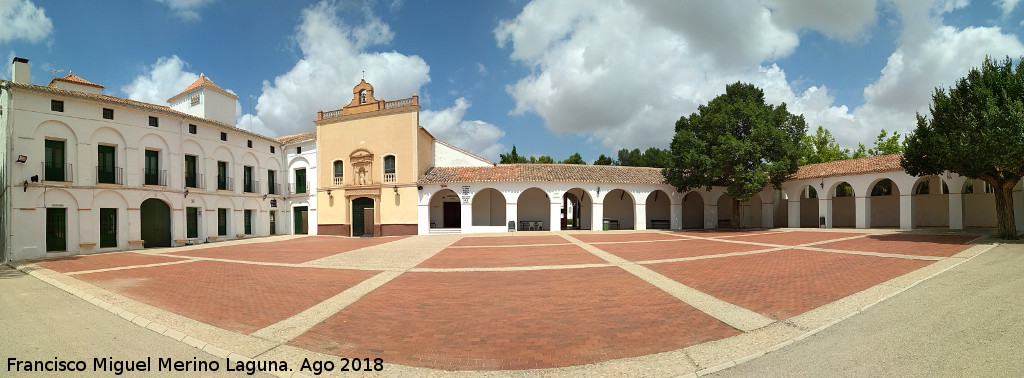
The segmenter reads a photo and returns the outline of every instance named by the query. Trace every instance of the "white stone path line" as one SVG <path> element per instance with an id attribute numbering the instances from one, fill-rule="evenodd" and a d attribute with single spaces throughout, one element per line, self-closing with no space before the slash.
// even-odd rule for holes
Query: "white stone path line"
<path id="1" fill-rule="evenodd" d="M 741 331 L 749 332 L 766 326 L 776 321 L 758 313 L 724 301 L 670 279 L 650 269 L 594 247 L 579 240 L 570 235 L 562 235 L 563 237 L 584 249 L 630 273 L 703 312 Z"/>
<path id="2" fill-rule="evenodd" d="M 64 274 L 70 276 L 85 274 L 113 271 L 134 269 L 138 268 L 155 267 L 173 265 L 193 262 L 198 261 L 193 259 L 181 259 L 183 260 L 169 262 L 148 264 L 124 266 L 107 268 L 89 270 L 69 272 Z"/>
<path id="3" fill-rule="evenodd" d="M 404 271 L 384 271 L 347 289 L 336 295 L 297 314 L 252 333 L 252 336 L 280 343 L 285 343 L 301 335 L 316 325 L 328 319 L 371 292 L 401 275 Z"/>

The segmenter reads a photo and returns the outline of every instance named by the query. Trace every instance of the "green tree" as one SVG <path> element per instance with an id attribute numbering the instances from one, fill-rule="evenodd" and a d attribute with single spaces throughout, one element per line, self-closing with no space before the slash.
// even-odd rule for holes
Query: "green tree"
<path id="1" fill-rule="evenodd" d="M 868 151 L 866 147 L 863 143 L 858 143 L 858 148 L 851 154 L 851 158 L 855 159 L 857 158 L 861 158 L 869 156 Z"/>
<path id="2" fill-rule="evenodd" d="M 994 188 L 997 222 L 997 237 L 1014 240 L 1018 238 L 1014 218 L 1012 192 L 1014 186 L 1024 175 L 1024 81 L 1024 56 L 1015 67 L 1009 57 L 1000 62 L 986 57 L 980 70 L 974 67 L 950 89 L 936 88 L 930 106 L 930 119 L 917 114 L 917 127 L 908 136 L 901 164 L 908 174 L 916 176 L 938 174 L 947 171 L 986 182 Z"/>
<path id="3" fill-rule="evenodd" d="M 554 162 L 553 158 L 549 156 L 546 155 L 542 155 L 536 159 L 536 163 L 541 164 L 553 164 Z M 531 155 L 531 159 L 532 161 L 532 157 Z"/>
<path id="4" fill-rule="evenodd" d="M 602 154 L 594 161 L 593 165 L 613 165 L 614 161 L 610 158 Z"/>
<path id="5" fill-rule="evenodd" d="M 504 164 L 527 163 L 528 161 L 526 158 L 517 154 L 516 147 L 517 146 L 513 145 L 511 152 L 507 154 L 499 154 L 500 159 L 500 163 Z"/>
<path id="6" fill-rule="evenodd" d="M 870 156 L 879 156 L 903 152 L 903 142 L 900 138 L 899 132 L 894 131 L 891 136 L 887 136 L 887 132 L 885 129 L 881 129 L 880 133 L 877 137 L 875 143 L 874 148 L 866 150 Z"/>
<path id="7" fill-rule="evenodd" d="M 564 160 L 563 160 L 559 163 L 566 164 L 575 164 L 586 165 L 586 163 L 578 152 L 575 153 Z"/>
<path id="8" fill-rule="evenodd" d="M 748 200 L 770 184 L 779 189 L 787 176 L 796 172 L 801 154 L 800 141 L 806 131 L 806 125 L 803 116 L 789 113 L 785 104 L 778 106 L 766 104 L 762 90 L 753 85 L 736 82 L 726 87 L 726 93 L 699 107 L 698 112 L 676 121 L 675 134 L 671 144 L 671 166 L 663 171 L 667 181 L 682 192 L 699 187 L 710 189 L 714 186 L 726 187 L 726 194 L 733 198 L 731 225 L 735 228 L 739 226 L 739 203 Z"/>
<path id="9" fill-rule="evenodd" d="M 816 132 L 813 135 L 808 133 L 803 136 L 801 140 L 801 148 L 803 152 L 803 156 L 798 164 L 803 165 L 812 164 L 849 159 L 850 150 L 841 148 L 827 129 L 819 125 Z"/>
<path id="10" fill-rule="evenodd" d="M 643 152 L 644 166 L 648 167 L 665 168 L 669 166 L 671 158 L 670 151 L 663 149 L 652 147 Z"/>

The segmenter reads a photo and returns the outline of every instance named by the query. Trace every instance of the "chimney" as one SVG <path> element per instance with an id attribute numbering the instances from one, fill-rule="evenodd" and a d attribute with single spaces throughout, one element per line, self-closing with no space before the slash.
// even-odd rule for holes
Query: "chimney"
<path id="1" fill-rule="evenodd" d="M 18 57 L 14 57 L 12 64 L 12 82 L 30 84 L 30 65 L 28 59 Z"/>

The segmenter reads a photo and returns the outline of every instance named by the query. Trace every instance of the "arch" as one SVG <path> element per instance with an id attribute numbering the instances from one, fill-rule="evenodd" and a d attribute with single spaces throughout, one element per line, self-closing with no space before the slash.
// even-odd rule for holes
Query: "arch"
<path id="1" fill-rule="evenodd" d="M 831 222 L 832 227 L 839 228 L 851 228 L 856 227 L 856 193 L 850 183 L 845 181 L 840 181 L 833 184 L 830 188 L 828 192 L 832 207 Z"/>
<path id="2" fill-rule="evenodd" d="M 374 234 L 374 229 L 366 229 L 365 209 L 370 209 L 374 208 L 374 199 L 367 197 L 359 197 L 352 199 L 350 208 L 352 212 L 351 216 L 352 222 L 352 236 L 365 236 Z M 375 225 L 376 220 L 372 221 Z"/>
<path id="3" fill-rule="evenodd" d="M 632 194 L 622 189 L 615 189 L 608 192 L 605 196 L 603 201 L 604 213 L 604 218 L 611 219 L 612 229 L 616 229 L 616 223 L 619 229 L 634 229 L 635 221 L 635 201 Z"/>
<path id="4" fill-rule="evenodd" d="M 733 219 L 733 206 L 739 205 L 732 196 L 727 195 L 723 193 L 718 199 L 717 204 L 717 212 L 718 216 L 717 220 L 718 224 L 718 228 L 728 227 L 729 228 L 739 228 L 741 224 L 741 220 L 743 216 L 742 209 L 739 215 L 741 219 Z"/>
<path id="5" fill-rule="evenodd" d="M 888 178 L 880 178 L 872 182 L 870 186 L 870 225 L 872 228 L 889 227 L 900 227 L 900 190 L 897 184 L 892 180 Z"/>
<path id="6" fill-rule="evenodd" d="M 703 196 L 699 193 L 695 191 L 690 191 L 684 195 L 682 205 L 682 229 L 704 229 L 704 210 L 705 206 Z"/>
<path id="7" fill-rule="evenodd" d="M 762 203 L 761 192 L 753 196 L 745 202 L 740 203 L 741 209 L 741 228 L 762 228 Z"/>
<path id="8" fill-rule="evenodd" d="M 671 228 L 671 202 L 670 195 L 666 192 L 662 190 L 655 190 L 647 196 L 645 207 L 646 209 L 646 229 L 667 229 Z"/>
<path id="9" fill-rule="evenodd" d="M 168 203 L 158 198 L 149 198 L 142 202 L 140 206 L 140 233 L 141 237 L 144 241 L 144 248 L 163 247 L 171 247 L 171 212 Z"/>
<path id="10" fill-rule="evenodd" d="M 457 229 L 461 228 L 461 205 L 459 196 L 452 189 L 443 189 L 436 192 L 431 196 L 429 208 L 431 228 L 442 228 Z"/>
<path id="11" fill-rule="evenodd" d="M 805 185 L 803 189 L 800 192 L 800 227 L 805 228 L 819 228 L 819 199 L 820 195 L 813 185 Z"/>
<path id="12" fill-rule="evenodd" d="M 63 122 L 49 120 L 41 123 L 37 126 L 34 134 L 35 138 L 33 155 L 39 157 L 40 164 L 47 163 L 51 164 L 44 171 L 43 180 L 72 182 L 79 172 L 88 172 L 88 170 L 82 171 L 83 167 L 78 167 L 78 136 L 73 129 Z M 59 156 L 51 161 L 46 155 L 48 141 L 63 142 L 63 156 Z"/>
<path id="13" fill-rule="evenodd" d="M 989 184 L 981 180 L 967 178 L 963 184 L 962 197 L 962 205 L 963 226 L 966 228 L 987 228 L 996 227 L 998 221 L 994 206 L 995 198 L 994 191 Z"/>
<path id="14" fill-rule="evenodd" d="M 913 214 L 915 227 L 949 227 L 949 192 L 947 183 L 938 175 L 920 177 L 914 182 L 912 193 L 914 199 Z"/>
<path id="15" fill-rule="evenodd" d="M 584 230 L 592 228 L 593 216 L 592 217 L 593 207 L 593 201 L 589 193 L 585 190 L 581 188 L 572 188 L 565 192 L 563 196 L 562 212 L 562 218 L 566 220 L 564 229 Z"/>
<path id="16" fill-rule="evenodd" d="M 506 200 L 504 195 L 498 190 L 491 188 L 486 188 L 476 192 L 472 198 L 472 220 L 471 224 L 474 226 L 504 226 L 506 218 Z"/>
<path id="17" fill-rule="evenodd" d="M 113 219 L 106 219 L 106 221 L 113 221 L 115 225 L 112 235 L 108 234 L 104 235 L 106 230 L 101 226 L 98 229 L 98 233 L 96 236 L 100 242 L 96 247 L 103 248 L 107 248 L 106 250 L 127 248 L 127 243 L 129 232 L 128 221 L 128 201 L 120 192 L 108 189 L 106 190 L 101 190 L 94 195 L 92 199 L 92 208 L 95 209 L 95 218 L 87 220 L 89 222 L 95 222 L 100 225 L 104 224 L 104 209 L 114 209 L 115 214 Z M 103 246 L 105 236 L 111 238 L 116 244 Z"/>
<path id="18" fill-rule="evenodd" d="M 234 155 L 231 150 L 223 146 L 218 146 L 214 151 L 212 156 L 214 160 L 219 161 L 224 161 L 228 163 L 229 167 L 234 164 Z"/>
<path id="19" fill-rule="evenodd" d="M 534 187 L 527 189 L 520 194 L 517 199 L 517 219 L 519 223 L 518 230 L 524 230 L 524 224 L 526 225 L 525 230 L 550 230 L 550 213 L 551 209 L 549 195 L 541 189 Z"/>

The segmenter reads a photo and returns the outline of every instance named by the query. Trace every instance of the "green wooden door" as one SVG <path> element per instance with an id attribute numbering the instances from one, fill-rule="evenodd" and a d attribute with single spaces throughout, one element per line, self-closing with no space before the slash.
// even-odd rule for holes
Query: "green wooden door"
<path id="1" fill-rule="evenodd" d="M 244 226 L 244 233 L 248 235 L 252 235 L 252 210 L 248 209 L 243 210 Z"/>
<path id="2" fill-rule="evenodd" d="M 243 166 L 243 191 L 249 193 L 255 192 L 253 189 L 253 167 L 249 166 Z"/>
<path id="3" fill-rule="evenodd" d="M 170 208 L 166 203 L 158 199 L 151 198 L 144 201 L 140 207 L 141 223 L 141 236 L 144 241 L 144 248 L 161 247 L 167 247 L 171 246 L 170 218 Z"/>
<path id="4" fill-rule="evenodd" d="M 197 157 L 193 155 L 185 155 L 185 186 L 193 188 L 197 187 Z"/>
<path id="5" fill-rule="evenodd" d="M 99 183 L 116 183 L 115 176 L 115 160 L 116 154 L 114 146 L 98 145 L 97 150 L 98 154 L 97 159 L 97 179 Z"/>
<path id="6" fill-rule="evenodd" d="M 268 194 L 277 194 L 276 185 L 276 171 L 272 170 L 268 170 Z"/>
<path id="7" fill-rule="evenodd" d="M 306 193 L 306 169 L 297 169 L 295 172 L 295 177 L 296 193 Z"/>
<path id="8" fill-rule="evenodd" d="M 373 208 L 374 204 L 373 198 L 361 197 L 353 200 L 352 203 L 352 236 L 362 236 L 365 234 L 372 233 L 373 230 L 365 230 L 364 223 L 364 209 Z"/>
<path id="9" fill-rule="evenodd" d="M 302 206 L 300 207 L 296 207 L 293 209 L 294 217 L 294 234 L 307 234 L 308 230 L 305 223 L 306 223 L 308 208 L 307 206 Z"/>
<path id="10" fill-rule="evenodd" d="M 224 208 L 218 208 L 218 235 L 223 236 L 227 235 L 227 215 L 228 209 Z"/>
<path id="11" fill-rule="evenodd" d="M 217 162 L 218 174 L 218 184 L 217 190 L 227 190 L 227 162 L 219 161 Z"/>
<path id="12" fill-rule="evenodd" d="M 46 208 L 46 251 L 67 251 L 67 221 L 65 208 Z"/>
<path id="13" fill-rule="evenodd" d="M 100 208 L 100 248 L 117 247 L 117 208 Z"/>
<path id="14" fill-rule="evenodd" d="M 276 234 L 276 211 L 270 211 L 269 214 L 269 229 L 270 229 L 269 233 L 272 235 Z"/>
<path id="15" fill-rule="evenodd" d="M 44 180 L 51 181 L 65 181 L 65 141 L 45 140 L 44 145 L 45 145 Z"/>
<path id="16" fill-rule="evenodd" d="M 151 150 L 145 150 L 145 157 L 144 162 L 145 166 L 144 185 L 160 185 L 159 158 L 159 151 Z"/>
<path id="17" fill-rule="evenodd" d="M 198 220 L 199 208 L 193 207 L 187 207 L 186 210 L 186 238 L 198 238 Z"/>

